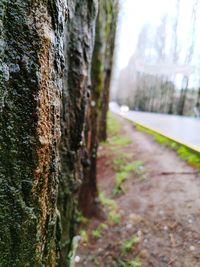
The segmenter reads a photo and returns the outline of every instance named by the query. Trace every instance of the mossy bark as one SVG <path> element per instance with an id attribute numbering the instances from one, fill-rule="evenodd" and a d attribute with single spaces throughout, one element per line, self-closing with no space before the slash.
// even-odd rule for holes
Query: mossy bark
<path id="1" fill-rule="evenodd" d="M 69 251 L 72 235 L 73 237 L 76 221 L 76 210 L 78 203 L 78 193 L 83 179 L 84 145 L 84 135 L 85 109 L 87 103 L 88 93 L 88 88 L 90 80 L 90 75 L 92 55 L 94 42 L 95 26 L 97 8 L 97 4 L 95 1 L 87 0 L 75 0 L 69 1 L 70 5 L 70 22 L 67 26 L 65 33 L 65 40 L 66 44 L 65 49 L 65 62 L 67 62 L 64 74 L 64 84 L 62 92 L 62 122 L 61 126 L 62 134 L 60 146 L 60 156 L 61 162 L 60 183 L 58 203 L 59 209 L 62 215 L 61 218 L 62 226 L 61 253 L 60 266 L 65 266 L 66 260 L 66 251 Z"/>
<path id="2" fill-rule="evenodd" d="M 3 0 L 0 4 L 0 226 L 0 263 L 0 267 L 15 266 L 67 266 L 67 258 L 74 227 L 74 213 L 77 188 L 82 177 L 81 156 L 82 151 L 81 144 L 84 115 L 85 98 L 87 91 L 91 57 L 93 46 L 93 36 L 96 10 L 97 6 L 95 0 L 72 1 L 56 0 L 31 0 L 19 1 Z"/>
<path id="3" fill-rule="evenodd" d="M 106 24 L 106 48 L 105 53 L 104 74 L 104 86 L 101 93 L 100 107 L 99 126 L 99 131 L 98 133 L 99 137 L 99 141 L 106 141 L 107 137 L 107 114 L 109 106 L 109 96 L 110 86 L 112 74 L 113 61 L 115 44 L 116 29 L 118 14 L 118 2 L 117 0 L 113 1 L 107 1 L 106 4 L 107 21 Z"/>
<path id="4" fill-rule="evenodd" d="M 96 26 L 95 46 L 92 59 L 91 80 L 91 86 L 89 103 L 86 116 L 86 123 L 85 134 L 86 148 L 85 152 L 86 158 L 86 166 L 84 170 L 84 179 L 79 198 L 80 207 L 84 215 L 89 217 L 92 216 L 99 216 L 101 211 L 98 200 L 98 194 L 96 178 L 96 174 L 97 154 L 99 142 L 99 125 L 100 115 L 102 111 L 102 100 L 105 100 L 101 97 L 106 83 L 106 92 L 108 97 L 109 88 L 107 75 L 108 71 L 107 68 L 109 68 L 111 73 L 115 34 L 116 20 L 113 19 L 115 7 L 116 7 L 117 1 L 113 0 L 99 0 L 99 9 Z M 111 41 L 109 35 L 113 35 L 112 44 L 107 43 Z M 107 97 L 106 112 L 108 105 L 108 99 Z M 114 21 L 114 24 L 110 23 Z"/>

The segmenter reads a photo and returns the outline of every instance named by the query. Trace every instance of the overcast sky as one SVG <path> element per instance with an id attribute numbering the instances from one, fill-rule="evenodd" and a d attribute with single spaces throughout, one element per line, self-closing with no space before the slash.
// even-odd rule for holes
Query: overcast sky
<path id="1" fill-rule="evenodd" d="M 120 9 L 116 45 L 116 62 L 115 60 L 116 73 L 119 73 L 120 70 L 126 67 L 132 55 L 134 54 L 137 43 L 138 37 L 142 27 L 146 23 L 148 23 L 155 26 L 159 24 L 161 18 L 166 14 L 167 14 L 173 18 L 175 15 L 175 10 L 176 0 L 120 0 Z M 193 0 L 181 0 L 181 5 L 179 27 L 179 39 L 181 43 L 181 48 L 180 59 L 183 61 L 178 63 L 184 64 L 185 56 L 185 52 L 187 48 L 188 42 L 188 32 L 190 31 L 191 23 L 192 6 Z M 200 49 L 200 26 L 197 32 L 196 40 L 196 47 L 194 53 L 196 56 L 191 65 L 196 71 L 196 73 L 199 73 L 200 59 L 199 53 Z M 193 75 L 194 77 L 190 79 L 192 86 L 196 83 L 198 83 L 198 75 Z M 181 85 L 182 78 L 177 76 L 177 84 L 180 83 Z M 197 25 L 200 25 L 200 15 L 198 15 Z"/>
<path id="2" fill-rule="evenodd" d="M 121 0 L 120 7 L 119 23 L 118 27 L 117 44 L 117 55 L 118 59 L 117 61 L 119 68 L 123 68 L 127 65 L 130 58 L 133 54 L 137 43 L 138 35 L 142 27 L 146 23 L 150 23 L 154 25 L 159 24 L 160 19 L 163 15 L 167 14 L 174 15 L 175 0 L 138 0 Z M 190 25 L 189 24 L 191 13 L 191 0 L 182 0 L 181 11 L 182 18 L 181 23 L 183 30 L 183 34 L 188 31 Z"/>

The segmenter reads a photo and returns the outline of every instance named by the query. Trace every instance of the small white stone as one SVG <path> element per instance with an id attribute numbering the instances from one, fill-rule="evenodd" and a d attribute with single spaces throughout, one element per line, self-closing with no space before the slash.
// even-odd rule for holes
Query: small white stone
<path id="1" fill-rule="evenodd" d="M 163 210 L 159 210 L 159 215 L 164 215 L 164 211 Z"/>
<path id="2" fill-rule="evenodd" d="M 194 223 L 193 222 L 192 219 L 189 219 L 188 222 L 190 224 Z"/>
<path id="3" fill-rule="evenodd" d="M 195 251 L 196 248 L 194 246 L 190 246 L 190 251 Z"/>
<path id="4" fill-rule="evenodd" d="M 142 236 L 142 232 L 140 231 L 137 232 L 138 237 L 141 237 Z"/>
<path id="5" fill-rule="evenodd" d="M 163 229 L 166 231 L 168 230 L 168 227 L 166 226 L 165 225 Z"/>
<path id="6" fill-rule="evenodd" d="M 126 227 L 127 229 L 131 229 L 132 228 L 132 224 L 127 224 Z"/>
<path id="7" fill-rule="evenodd" d="M 91 106 L 94 107 L 96 106 L 96 102 L 95 101 L 91 101 Z"/>
<path id="8" fill-rule="evenodd" d="M 80 262 L 80 256 L 75 256 L 75 262 L 78 263 Z"/>

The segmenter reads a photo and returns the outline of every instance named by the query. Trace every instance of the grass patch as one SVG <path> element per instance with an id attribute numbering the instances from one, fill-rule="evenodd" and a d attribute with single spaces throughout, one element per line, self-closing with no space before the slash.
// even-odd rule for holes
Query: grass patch
<path id="1" fill-rule="evenodd" d="M 113 169 L 117 172 L 115 176 L 115 186 L 113 190 L 113 196 L 117 196 L 125 192 L 122 186 L 124 182 L 128 179 L 131 174 L 132 171 L 134 171 L 138 174 L 143 174 L 144 172 L 143 162 L 138 160 L 133 162 L 127 163 L 128 157 L 123 155 L 122 155 L 117 158 L 113 160 Z"/>
<path id="2" fill-rule="evenodd" d="M 200 153 L 194 151 L 186 146 L 180 144 L 173 141 L 166 137 L 161 135 L 162 134 L 157 133 L 154 131 L 146 128 L 139 125 L 136 125 L 136 129 L 139 131 L 147 133 L 153 136 L 154 140 L 160 144 L 164 145 L 176 151 L 180 158 L 184 159 L 187 162 L 194 167 L 200 169 Z"/>
<path id="3" fill-rule="evenodd" d="M 113 136 L 113 137 L 109 139 L 109 143 L 112 145 L 116 145 L 123 146 L 128 145 L 132 143 L 132 140 L 130 138 L 121 136 Z"/>
<path id="4" fill-rule="evenodd" d="M 99 195 L 99 199 L 102 205 L 107 208 L 107 209 L 111 211 L 112 210 L 116 210 L 117 208 L 116 202 L 113 200 L 109 198 L 107 198 L 103 192 L 100 192 Z"/>
<path id="5" fill-rule="evenodd" d="M 125 192 L 122 186 L 122 185 L 128 178 L 130 174 L 129 172 L 125 172 L 121 171 L 123 172 L 118 172 L 115 177 L 115 186 L 112 193 L 114 197 L 115 196 L 118 196 L 124 193 Z"/>
<path id="6" fill-rule="evenodd" d="M 86 243 L 88 243 L 88 235 L 86 231 L 82 229 L 81 231 L 80 229 L 80 233 L 79 233 L 81 237 L 81 242 Z"/>
<path id="7" fill-rule="evenodd" d="M 112 136 L 118 135 L 120 132 L 121 126 L 119 122 L 115 116 L 109 111 L 107 117 L 107 126 L 108 134 Z"/>
<path id="8" fill-rule="evenodd" d="M 130 252 L 134 247 L 140 240 L 138 236 L 135 235 L 133 236 L 129 239 L 124 241 L 121 246 L 121 251 L 124 253 Z"/>
<path id="9" fill-rule="evenodd" d="M 77 211 L 76 214 L 76 218 L 77 222 L 79 225 L 83 224 L 87 224 L 88 223 L 88 219 L 85 217 L 83 215 L 81 211 Z"/>
<path id="10" fill-rule="evenodd" d="M 89 260 L 94 263 L 97 267 L 100 267 L 101 266 L 99 261 L 97 259 L 95 255 L 91 256 L 89 256 Z"/>
<path id="11" fill-rule="evenodd" d="M 112 160 L 112 167 L 114 171 L 119 172 L 123 169 L 124 165 L 126 165 L 128 160 L 130 159 L 130 155 L 123 153 L 120 156 L 119 154 L 117 158 L 116 156 L 116 158 Z"/>
<path id="12" fill-rule="evenodd" d="M 124 260 L 119 260 L 117 264 L 117 267 L 142 267 L 142 264 L 137 260 L 128 261 Z"/>
<path id="13" fill-rule="evenodd" d="M 130 160 L 130 156 L 126 154 L 122 154 L 113 160 L 112 163 L 114 171 L 119 172 L 129 172 L 134 171 L 138 173 L 139 174 L 144 172 L 144 165 L 143 167 L 144 162 L 140 160 L 138 160 L 131 162 L 126 162 Z"/>
<path id="14" fill-rule="evenodd" d="M 121 217 L 116 211 L 112 210 L 114 211 L 110 211 L 108 215 L 108 220 L 110 224 L 119 224 L 121 220 Z"/>
<path id="15" fill-rule="evenodd" d="M 116 174 L 116 187 L 120 187 L 123 182 L 128 178 L 129 174 L 129 172 L 123 171 L 125 172 L 120 172 Z"/>
<path id="16" fill-rule="evenodd" d="M 130 172 L 130 171 L 134 171 L 138 174 L 140 174 L 144 172 L 144 170 L 143 161 L 139 160 L 132 162 L 127 164 L 124 168 L 124 170 Z"/>
<path id="17" fill-rule="evenodd" d="M 121 217 L 118 212 L 117 205 L 115 201 L 111 199 L 107 198 L 103 192 L 100 192 L 99 197 L 101 204 L 108 209 L 108 222 L 111 224 L 119 224 L 121 219 Z M 98 233 L 97 234 L 98 236 Z"/>
<path id="18" fill-rule="evenodd" d="M 132 142 L 133 141 L 129 138 L 124 136 L 121 136 L 120 132 L 121 128 L 121 124 L 114 114 L 113 114 L 110 112 L 108 112 L 107 121 L 107 129 L 109 137 L 108 141 L 104 142 L 104 144 L 108 144 L 108 143 L 112 145 L 119 145 L 119 146 L 131 144 Z"/>
<path id="19" fill-rule="evenodd" d="M 99 239 L 102 235 L 104 230 L 108 229 L 108 226 L 106 224 L 102 223 L 101 223 L 96 229 L 92 230 L 92 236 L 97 239 Z"/>

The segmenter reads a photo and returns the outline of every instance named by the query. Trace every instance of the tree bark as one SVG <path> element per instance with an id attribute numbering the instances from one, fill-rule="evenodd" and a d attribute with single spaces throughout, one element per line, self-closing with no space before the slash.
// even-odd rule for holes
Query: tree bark
<path id="1" fill-rule="evenodd" d="M 92 52 L 96 10 L 97 6 L 95 0 L 71 1 L 54 0 L 44 1 L 34 0 L 18 1 L 5 0 L 0 3 L 0 125 L 0 243 L 1 250 L 0 257 L 0 266 L 67 266 L 67 258 L 74 230 L 74 217 L 77 189 L 82 178 L 81 154 L 82 150 L 81 146 L 84 117 L 84 110 Z"/>
<path id="2" fill-rule="evenodd" d="M 114 1 L 107 2 L 106 11 L 107 15 L 106 36 L 106 48 L 105 53 L 104 74 L 104 86 L 102 90 L 101 97 L 100 108 L 99 129 L 99 141 L 105 141 L 107 138 L 107 114 L 109 106 L 109 92 L 111 80 L 113 63 L 113 59 L 115 43 L 116 29 L 117 19 L 118 15 L 118 2 L 113 0 Z"/>
<path id="3" fill-rule="evenodd" d="M 106 86 L 108 82 L 105 72 L 107 61 L 106 57 L 108 56 L 109 67 L 111 72 L 112 64 L 112 60 L 114 48 L 115 31 L 116 23 L 116 16 L 115 19 L 115 24 L 110 23 L 114 21 L 113 17 L 114 15 L 114 5 L 117 5 L 115 0 L 104 1 L 106 0 L 99 0 L 99 11 L 97 19 L 96 28 L 96 33 L 94 49 L 92 61 L 91 78 L 91 89 L 89 103 L 87 111 L 87 115 L 85 134 L 85 149 L 86 167 L 84 170 L 84 178 L 83 185 L 80 192 L 79 199 L 80 206 L 82 211 L 84 215 L 89 217 L 93 216 L 97 216 L 101 215 L 101 211 L 98 200 L 98 194 L 96 178 L 96 174 L 97 154 L 99 142 L 99 125 L 100 115 L 102 111 L 102 100 L 101 95 L 104 89 L 106 79 Z M 113 43 L 108 46 L 109 34 L 113 35 L 112 41 Z M 106 90 L 107 97 L 108 96 L 109 85 Z M 109 49 L 110 53 L 107 56 L 109 46 L 113 49 Z M 106 109 L 108 106 L 108 98 L 107 100 Z M 109 78 L 110 81 L 110 75 Z"/>
<path id="4" fill-rule="evenodd" d="M 106 141 L 107 137 L 107 114 L 109 107 L 109 91 L 111 79 L 111 70 L 110 68 L 106 70 L 105 71 L 105 77 L 104 86 L 101 97 L 101 108 L 99 124 L 99 141 Z"/>
<path id="5" fill-rule="evenodd" d="M 183 81 L 182 83 L 183 87 L 181 90 L 179 99 L 177 109 L 177 114 L 181 116 L 183 116 L 184 115 L 185 107 L 186 100 L 187 96 L 188 88 L 189 78 L 186 76 L 184 76 Z"/>
<path id="6" fill-rule="evenodd" d="M 58 205 L 61 215 L 62 229 L 60 266 L 65 266 L 66 260 L 66 253 L 70 248 L 70 241 L 74 233 L 76 221 L 76 211 L 78 199 L 78 193 L 83 179 L 84 157 L 83 139 L 84 135 L 85 111 L 88 96 L 88 89 L 90 78 L 90 73 L 95 31 L 95 25 L 97 9 L 97 5 L 96 1 L 86 0 L 81 1 L 77 0 L 70 1 L 70 14 L 71 18 L 70 22 L 67 26 L 65 36 L 65 62 L 67 63 L 64 75 L 64 84 L 62 92 L 62 110 L 61 112 L 62 122 L 61 126 L 62 134 L 60 145 L 60 152 L 61 170 L 59 178 L 60 182 Z"/>
<path id="7" fill-rule="evenodd" d="M 85 150 L 86 158 L 88 162 L 88 166 L 84 169 L 84 179 L 79 196 L 79 204 L 84 216 L 90 217 L 98 214 L 98 204 L 97 200 L 98 194 L 96 182 L 96 160 L 98 147 L 97 120 L 98 122 L 99 103 L 100 95 L 102 88 L 104 78 L 103 74 L 104 62 L 104 57 L 103 36 L 105 29 L 105 0 L 99 0 L 99 10 L 97 18 L 96 28 L 96 32 L 94 50 L 92 59 L 91 80 L 91 89 L 89 95 L 88 107 L 86 113 L 85 138 L 85 144 L 86 148 Z"/>

